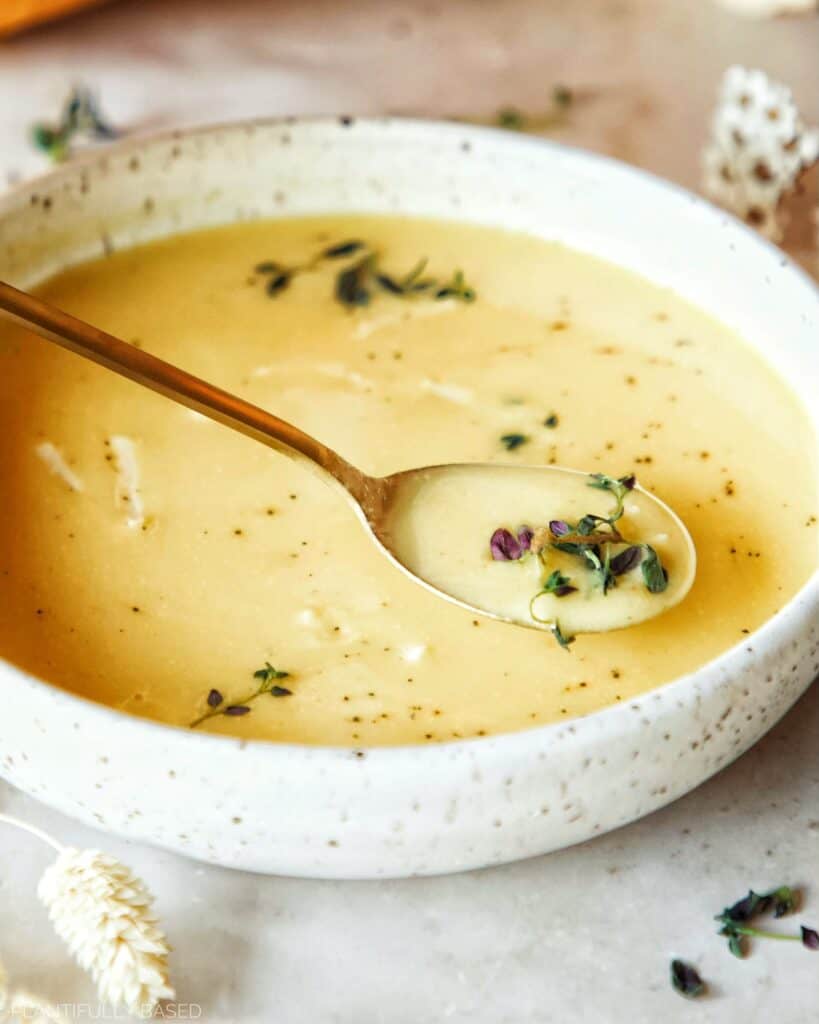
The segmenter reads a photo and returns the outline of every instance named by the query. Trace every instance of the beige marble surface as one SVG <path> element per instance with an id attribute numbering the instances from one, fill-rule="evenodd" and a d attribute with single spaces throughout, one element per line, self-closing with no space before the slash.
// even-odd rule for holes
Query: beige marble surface
<path id="1" fill-rule="evenodd" d="M 300 1024 L 424 1024 L 449 1020 L 483 1024 L 710 1022 L 734 1021 L 804 1024 L 819 1013 L 819 956 L 787 944 L 758 944 L 746 963 L 732 959 L 715 933 L 712 915 L 751 886 L 762 888 L 786 881 L 806 887 L 803 919 L 819 927 L 819 692 L 815 690 L 751 753 L 690 796 L 641 822 L 573 850 L 507 867 L 447 878 L 375 883 L 333 883 L 264 878 L 209 868 L 84 829 L 5 787 L 0 787 L 0 809 L 47 827 L 66 842 L 105 848 L 130 863 L 152 887 L 174 946 L 173 970 L 181 1003 L 195 1003 L 194 1016 L 209 1022 Z M 699 151 L 719 74 L 731 62 L 760 66 L 792 84 L 807 119 L 819 123 L 819 19 L 744 22 L 704 0 L 392 0 L 287 2 L 126 0 L 0 44 L 0 179 L 37 173 L 45 164 L 26 142 L 30 122 L 53 117 L 72 81 L 97 87 L 111 120 L 138 130 L 264 114 L 332 112 L 491 116 L 507 104 L 537 112 L 545 108 L 555 82 L 571 85 L 579 99 L 554 137 L 618 156 L 690 186 L 697 184 Z M 29 836 L 0 832 L 0 953 L 15 981 L 69 1005 L 70 1019 L 115 1019 L 99 1009 L 86 976 L 69 963 L 33 893 L 49 853 Z M 668 987 L 668 961 L 673 954 L 692 959 L 711 983 L 711 995 L 695 1004 L 685 1002 Z"/>

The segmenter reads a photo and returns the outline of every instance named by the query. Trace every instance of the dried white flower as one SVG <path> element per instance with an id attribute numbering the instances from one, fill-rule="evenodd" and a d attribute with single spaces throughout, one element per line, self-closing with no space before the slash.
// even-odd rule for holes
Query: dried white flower
<path id="1" fill-rule="evenodd" d="M 38 895 L 48 908 L 56 931 L 64 940 L 80 965 L 93 975 L 101 1000 L 126 1007 L 133 1015 L 150 1017 L 160 999 L 173 997 L 174 991 L 168 982 L 167 963 L 169 947 L 151 909 L 152 899 L 142 882 L 117 860 L 96 850 L 78 850 L 70 847 L 62 850 L 54 863 L 45 871 L 38 888 Z"/>
<path id="2" fill-rule="evenodd" d="M 161 999 L 172 998 L 175 993 L 168 980 L 167 958 L 170 948 L 152 910 L 152 897 L 143 883 L 122 863 L 98 851 L 64 847 L 44 831 L 8 815 L 0 814 L 0 821 L 33 834 L 57 851 L 57 860 L 44 872 L 37 893 L 49 910 L 56 932 L 65 942 L 81 967 L 89 971 L 97 984 L 100 998 L 116 1008 L 123 1007 L 136 1016 L 151 1017 Z M 19 1016 L 34 1024 L 62 1024 L 63 1018 L 55 1007 L 26 993 L 16 992 L 10 997 L 5 971 L 0 963 L 0 1024 Z"/>
<path id="3" fill-rule="evenodd" d="M 786 213 L 782 206 L 783 196 L 792 189 L 803 172 L 819 159 L 819 129 L 809 129 L 803 123 L 790 90 L 784 85 L 771 79 L 763 71 L 732 67 L 725 72 L 711 130 L 711 138 L 704 152 L 704 190 L 713 199 L 750 223 L 772 240 L 781 240 L 786 224 Z"/>

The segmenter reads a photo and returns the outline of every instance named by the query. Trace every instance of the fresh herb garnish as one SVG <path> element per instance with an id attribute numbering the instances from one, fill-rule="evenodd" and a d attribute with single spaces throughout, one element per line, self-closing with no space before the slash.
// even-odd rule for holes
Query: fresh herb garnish
<path id="1" fill-rule="evenodd" d="M 568 651 L 569 647 L 575 640 L 575 636 L 567 636 L 563 633 L 557 620 L 555 620 L 551 627 L 551 631 L 558 644 L 564 649 Z"/>
<path id="2" fill-rule="evenodd" d="M 609 542 L 604 542 L 602 557 L 600 548 L 583 546 L 581 552 L 593 574 L 604 595 L 615 583 L 615 578 L 610 567 L 610 546 Z"/>
<path id="3" fill-rule="evenodd" d="M 559 597 L 564 597 L 571 593 L 576 591 L 576 587 L 572 586 L 570 578 L 561 573 L 560 570 L 554 570 L 545 581 L 543 587 L 543 592 L 548 593 L 552 593 Z"/>
<path id="4" fill-rule="evenodd" d="M 697 998 L 705 992 L 705 985 L 697 970 L 691 965 L 679 959 L 674 959 L 671 963 L 670 970 L 671 982 L 674 989 L 686 998 Z"/>
<path id="5" fill-rule="evenodd" d="M 653 547 L 647 544 L 630 544 L 615 525 L 623 518 L 626 496 L 637 484 L 633 474 L 617 478 L 600 473 L 590 475 L 589 486 L 612 494 L 615 499 L 615 506 L 608 516 L 590 513 L 583 516 L 574 524 L 558 519 L 550 520 L 547 528 L 526 529 L 530 535 L 525 546 L 520 543 L 519 538 L 504 528 L 497 529 L 489 540 L 493 559 L 507 561 L 520 560 L 531 554 L 540 560 L 544 572 L 548 572 L 544 554 L 549 548 L 580 558 L 604 595 L 617 584 L 618 578 L 640 567 L 646 589 L 655 594 L 663 592 L 668 584 L 668 575 Z M 540 588 L 530 600 L 529 609 L 533 620 L 552 627 L 552 620 L 539 617 L 534 609 L 537 599 L 545 594 L 565 597 L 579 590 L 561 573 L 554 569 L 543 580 Z M 516 433 L 503 435 L 501 441 L 508 450 L 513 451 L 529 439 L 526 435 Z"/>
<path id="6" fill-rule="evenodd" d="M 450 298 L 469 303 L 476 299 L 475 289 L 467 284 L 462 270 L 456 270 L 448 281 L 442 281 L 430 276 L 423 276 L 427 265 L 427 259 L 421 259 L 405 274 L 399 276 L 382 268 L 380 254 L 367 242 L 357 239 L 347 239 L 324 248 L 304 264 L 287 266 L 271 260 L 263 260 L 254 267 L 254 274 L 268 277 L 266 284 L 267 295 L 275 297 L 285 290 L 296 276 L 317 270 L 325 261 L 337 261 L 357 257 L 354 262 L 343 267 L 336 275 L 334 289 L 335 298 L 348 309 L 369 305 L 376 291 L 380 290 L 397 297 L 411 298 L 424 294 L 439 300 Z"/>
<path id="7" fill-rule="evenodd" d="M 369 282 L 371 275 L 371 258 L 368 256 L 339 273 L 336 279 L 335 295 L 339 302 L 346 306 L 351 307 L 363 306 L 369 304 L 371 296 Z"/>
<path id="8" fill-rule="evenodd" d="M 746 954 L 747 939 L 752 938 L 782 941 L 799 942 L 808 950 L 819 951 L 819 931 L 804 925 L 800 926 L 798 933 L 784 933 L 765 930 L 754 927 L 751 922 L 770 911 L 776 919 L 794 912 L 799 902 L 799 893 L 791 887 L 784 885 L 763 894 L 749 889 L 747 895 L 725 909 L 715 918 L 721 925 L 718 934 L 727 938 L 729 951 L 741 960 Z M 674 959 L 671 965 L 671 981 L 674 988 L 683 995 L 694 998 L 704 992 L 705 986 L 695 968 L 683 961 Z"/>
<path id="9" fill-rule="evenodd" d="M 615 577 L 626 573 L 637 567 L 641 563 L 643 556 L 643 547 L 640 545 L 632 545 L 616 555 L 610 560 L 610 570 Z"/>
<path id="10" fill-rule="evenodd" d="M 729 951 L 740 959 L 746 955 L 746 938 L 758 938 L 800 942 L 808 949 L 819 950 L 819 932 L 801 925 L 799 934 L 791 934 L 767 931 L 752 926 L 750 922 L 771 910 L 775 918 L 780 918 L 795 911 L 798 901 L 798 893 L 788 886 L 781 886 L 769 892 L 760 894 L 750 890 L 747 895 L 731 906 L 724 909 L 715 919 L 722 925 L 718 933 L 727 938 Z"/>
<path id="11" fill-rule="evenodd" d="M 322 258 L 334 259 L 348 256 L 360 251 L 366 247 L 365 242 L 358 240 L 349 240 L 334 245 L 324 250 L 321 254 Z"/>
<path id="12" fill-rule="evenodd" d="M 497 126 L 509 130 L 520 131 L 524 131 L 525 121 L 524 116 L 518 109 L 511 107 L 506 107 L 498 111 L 497 120 Z"/>
<path id="13" fill-rule="evenodd" d="M 571 579 L 558 570 L 553 570 L 543 583 L 542 589 L 533 595 L 529 603 L 529 611 L 533 620 L 542 624 L 550 626 L 555 637 L 560 645 L 567 649 L 575 637 L 565 637 L 560 630 L 556 620 L 542 618 L 536 613 L 535 605 L 538 599 L 545 594 L 552 594 L 559 598 L 566 597 L 578 589 L 571 584 Z"/>
<path id="14" fill-rule="evenodd" d="M 516 535 L 505 528 L 500 528 L 495 531 L 490 539 L 490 551 L 493 561 L 510 561 L 519 560 L 530 549 L 534 533 L 527 527 L 521 527 Z"/>
<path id="15" fill-rule="evenodd" d="M 190 728 L 195 728 L 208 719 L 220 715 L 231 717 L 240 717 L 251 712 L 250 703 L 267 692 L 274 697 L 281 697 L 293 695 L 291 690 L 278 684 L 278 681 L 289 677 L 290 673 L 276 669 L 267 661 L 264 667 L 254 672 L 253 676 L 258 682 L 257 688 L 251 693 L 227 705 L 221 691 L 211 688 L 206 697 L 206 703 L 209 710 L 190 723 Z"/>
<path id="16" fill-rule="evenodd" d="M 270 274 L 281 270 L 280 265 L 272 261 L 262 261 L 254 267 L 254 273 L 261 274 Z"/>
<path id="17" fill-rule="evenodd" d="M 640 564 L 645 586 L 650 592 L 657 594 L 666 590 L 668 583 L 668 574 L 661 564 L 660 560 L 655 550 L 646 543 L 643 547 L 644 553 Z"/>
<path id="18" fill-rule="evenodd" d="M 81 86 L 75 88 L 69 96 L 64 106 L 58 124 L 37 123 L 32 128 L 32 139 L 35 146 L 44 152 L 55 162 L 64 161 L 70 154 L 73 141 L 79 136 L 97 140 L 110 140 L 116 138 L 118 134 L 101 115 L 97 102 L 92 92 L 86 88 Z"/>
<path id="19" fill-rule="evenodd" d="M 529 440 L 528 436 L 520 433 L 508 433 L 500 437 L 501 442 L 507 451 L 513 451 L 525 444 Z"/>
<path id="20" fill-rule="evenodd" d="M 291 273 L 287 270 L 275 272 L 270 278 L 266 285 L 266 291 L 268 295 L 275 296 L 289 285 L 291 277 Z"/>
<path id="21" fill-rule="evenodd" d="M 610 492 L 615 496 L 617 503 L 616 509 L 606 521 L 612 524 L 620 519 L 623 515 L 625 496 L 636 486 L 636 478 L 633 474 L 618 478 L 614 478 L 602 473 L 591 474 L 591 479 L 588 485 L 591 488 Z"/>
<path id="22" fill-rule="evenodd" d="M 465 302 L 470 303 L 474 301 L 476 297 L 474 289 L 467 285 L 462 270 L 456 269 L 450 281 L 441 286 L 435 291 L 435 299 L 455 298 Z"/>
<path id="23" fill-rule="evenodd" d="M 502 108 L 497 113 L 495 122 L 498 127 L 513 131 L 528 132 L 542 132 L 558 126 L 565 120 L 566 114 L 574 99 L 572 91 L 564 85 L 558 84 L 553 88 L 551 96 L 551 107 L 539 114 L 527 114 L 515 107 L 510 106 Z"/>
<path id="24" fill-rule="evenodd" d="M 435 279 L 421 277 L 429 261 L 422 259 L 406 274 L 401 279 L 379 270 L 374 275 L 377 284 L 384 290 L 394 295 L 405 296 L 427 292 L 436 285 Z"/>

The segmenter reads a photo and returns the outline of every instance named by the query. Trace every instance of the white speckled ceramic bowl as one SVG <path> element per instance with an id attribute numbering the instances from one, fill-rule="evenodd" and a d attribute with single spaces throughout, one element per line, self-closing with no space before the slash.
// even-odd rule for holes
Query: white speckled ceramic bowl
<path id="1" fill-rule="evenodd" d="M 765 626 L 703 669 L 632 701 L 577 720 L 495 737 L 415 747 L 353 750 L 240 741 L 155 724 L 79 699 L 0 661 L 0 762 L 5 779 L 84 822 L 227 866 L 294 875 L 361 878 L 447 872 L 513 860 L 572 844 L 632 820 L 682 795 L 747 749 L 790 707 L 819 671 L 816 619 L 819 602 L 819 573 Z M 335 211 L 397 212 L 452 218 L 527 231 L 607 258 L 671 288 L 736 328 L 777 366 L 816 416 L 819 375 L 819 292 L 782 254 L 732 219 L 690 194 L 617 163 L 514 134 L 435 123 L 345 120 L 247 124 L 131 142 L 67 166 L 0 202 L 0 276 L 23 287 L 77 260 L 179 230 L 260 217 Z"/>

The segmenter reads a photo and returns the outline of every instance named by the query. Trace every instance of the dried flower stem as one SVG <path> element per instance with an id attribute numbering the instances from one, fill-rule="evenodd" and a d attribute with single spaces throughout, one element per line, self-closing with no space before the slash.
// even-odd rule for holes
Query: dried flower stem
<path id="1" fill-rule="evenodd" d="M 62 852 L 65 847 L 44 831 L 28 823 L 11 816 L 0 813 L 0 822 L 27 832 L 35 836 L 53 848 L 56 852 Z"/>
<path id="2" fill-rule="evenodd" d="M 8 815 L 0 814 L 0 822 L 30 833 L 57 851 L 56 860 L 45 870 L 38 887 L 38 895 L 48 909 L 52 924 L 81 967 L 91 973 L 102 999 L 141 1017 L 152 1017 L 160 999 L 173 997 L 174 991 L 168 982 L 167 959 L 170 949 L 152 910 L 152 898 L 144 885 L 124 864 L 96 850 L 81 850 L 64 846 L 43 830 Z M 20 1006 L 31 1005 L 49 1020 L 59 1020 L 54 1016 L 48 1017 L 46 1004 L 20 993 Z M 3 972 L 0 967 L 0 997 L 8 1001 Z"/>

